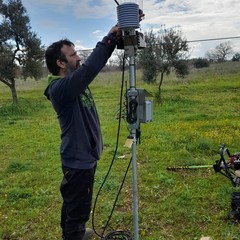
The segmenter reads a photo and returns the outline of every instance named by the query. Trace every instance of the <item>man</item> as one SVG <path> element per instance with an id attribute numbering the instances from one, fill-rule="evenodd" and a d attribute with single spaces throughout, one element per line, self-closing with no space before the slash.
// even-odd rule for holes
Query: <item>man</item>
<path id="1" fill-rule="evenodd" d="M 61 215 L 61 225 L 64 240 L 77 240 L 86 239 L 86 222 L 89 220 L 91 208 L 94 177 L 97 162 L 100 158 L 102 152 L 103 146 L 100 125 L 94 102 L 88 86 L 104 66 L 114 50 L 117 42 L 121 34 L 117 27 L 113 27 L 108 34 L 102 41 L 97 43 L 96 47 L 86 61 L 80 67 L 80 59 L 76 52 L 73 43 L 67 39 L 61 40 L 50 45 L 47 49 L 45 54 L 46 62 L 49 72 L 53 75 L 49 75 L 49 84 L 44 93 L 51 102 L 58 118 L 61 130 L 61 142 L 60 153 L 61 157 L 63 174 L 64 174 L 60 188 L 63 200 Z"/>

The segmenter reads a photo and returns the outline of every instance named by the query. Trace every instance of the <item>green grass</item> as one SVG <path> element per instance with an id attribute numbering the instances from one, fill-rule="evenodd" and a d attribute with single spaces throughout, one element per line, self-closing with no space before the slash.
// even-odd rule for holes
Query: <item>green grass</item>
<path id="1" fill-rule="evenodd" d="M 239 233 L 239 225 L 225 220 L 226 215 L 230 210 L 230 193 L 238 189 L 233 189 L 229 180 L 220 174 L 216 174 L 212 168 L 198 170 L 184 170 L 176 172 L 167 171 L 166 167 L 182 165 L 210 165 L 219 159 L 218 150 L 222 143 L 226 143 L 231 153 L 240 151 L 240 123 L 239 119 L 240 111 L 240 72 L 239 63 L 226 63 L 222 65 L 213 65 L 209 68 L 197 70 L 192 68 L 190 75 L 185 80 L 179 80 L 173 75 L 165 77 L 161 94 L 161 104 L 154 101 L 153 110 L 153 122 L 141 125 L 141 144 L 137 145 L 137 150 L 139 201 L 139 229 L 140 239 L 149 240 L 198 240 L 203 236 L 210 236 L 215 240 L 229 240 L 238 239 Z M 0 83 L 0 239 L 35 240 L 60 239 L 61 231 L 59 226 L 60 218 L 61 196 L 59 192 L 59 186 L 62 176 L 59 155 L 60 135 L 58 123 L 51 105 L 43 96 L 46 80 L 36 82 L 30 80 L 19 82 L 17 86 L 19 101 L 19 105 L 12 107 L 10 90 Z M 119 102 L 121 73 L 101 73 L 91 87 L 97 106 L 101 122 L 104 142 L 104 152 L 98 166 L 95 185 L 95 196 L 108 170 L 115 148 L 118 122 L 115 117 L 119 109 Z M 124 144 L 129 133 L 125 122 L 122 121 L 117 157 L 109 177 L 98 200 L 95 218 L 95 226 L 99 233 L 106 222 L 132 153 Z M 133 231 L 132 192 L 132 175 L 130 170 L 121 193 L 111 221 L 108 230 L 120 229 Z M 149 85 L 142 83 L 138 72 L 137 87 L 144 88 L 155 96 L 157 85 Z"/>

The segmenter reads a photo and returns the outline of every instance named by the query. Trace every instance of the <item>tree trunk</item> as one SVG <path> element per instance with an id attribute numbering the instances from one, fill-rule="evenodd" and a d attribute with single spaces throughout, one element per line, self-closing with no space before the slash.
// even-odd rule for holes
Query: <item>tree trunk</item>
<path id="1" fill-rule="evenodd" d="M 17 93 L 15 85 L 15 81 L 13 80 L 10 86 L 11 91 L 12 95 L 13 104 L 15 105 L 19 102 L 18 101 Z"/>
<path id="2" fill-rule="evenodd" d="M 160 98 L 160 93 L 163 80 L 164 73 L 162 72 L 161 72 L 159 85 L 158 88 L 158 95 Z"/>
<path id="3" fill-rule="evenodd" d="M 13 104 L 17 104 L 18 102 L 17 92 L 16 90 L 15 83 L 15 79 L 11 79 L 11 82 L 7 81 L 3 79 L 0 79 L 0 81 L 7 85 L 11 90 L 12 96 L 12 98 Z"/>

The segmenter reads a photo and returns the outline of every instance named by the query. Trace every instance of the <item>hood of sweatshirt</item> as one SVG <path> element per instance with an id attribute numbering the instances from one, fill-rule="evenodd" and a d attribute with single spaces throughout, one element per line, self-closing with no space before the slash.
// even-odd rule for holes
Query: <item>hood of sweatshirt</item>
<path id="1" fill-rule="evenodd" d="M 49 74 L 48 77 L 48 85 L 44 92 L 44 95 L 48 98 L 46 99 L 50 100 L 50 95 L 49 97 L 48 89 L 52 82 L 53 82 L 64 77 L 56 75 Z"/>

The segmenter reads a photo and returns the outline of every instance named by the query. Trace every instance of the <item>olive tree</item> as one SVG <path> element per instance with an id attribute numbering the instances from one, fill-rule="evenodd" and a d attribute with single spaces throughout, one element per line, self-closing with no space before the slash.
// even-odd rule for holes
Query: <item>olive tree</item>
<path id="1" fill-rule="evenodd" d="M 160 79 L 158 87 L 158 93 L 160 96 L 160 91 L 164 76 L 164 74 L 169 74 L 172 69 L 176 72 L 177 76 L 184 77 L 188 72 L 188 67 L 186 59 L 187 59 L 187 54 L 189 49 L 187 41 L 182 35 L 182 33 L 179 29 L 173 28 L 167 29 L 163 28 L 159 32 L 155 33 L 151 30 L 151 31 L 145 34 L 146 42 L 147 47 L 140 51 L 140 63 L 142 67 L 143 73 L 143 80 L 149 82 L 156 82 L 158 76 L 160 73 Z"/>
<path id="2" fill-rule="evenodd" d="M 0 81 L 5 84 L 11 89 L 13 104 L 17 104 L 18 101 L 16 87 L 16 79 L 30 77 L 35 79 L 39 79 L 42 75 L 43 66 L 44 50 L 43 46 L 41 46 L 41 40 L 37 36 L 35 32 L 31 31 L 30 20 L 28 16 L 25 8 L 20 0 L 10 0 L 6 1 L 0 0 Z"/>

